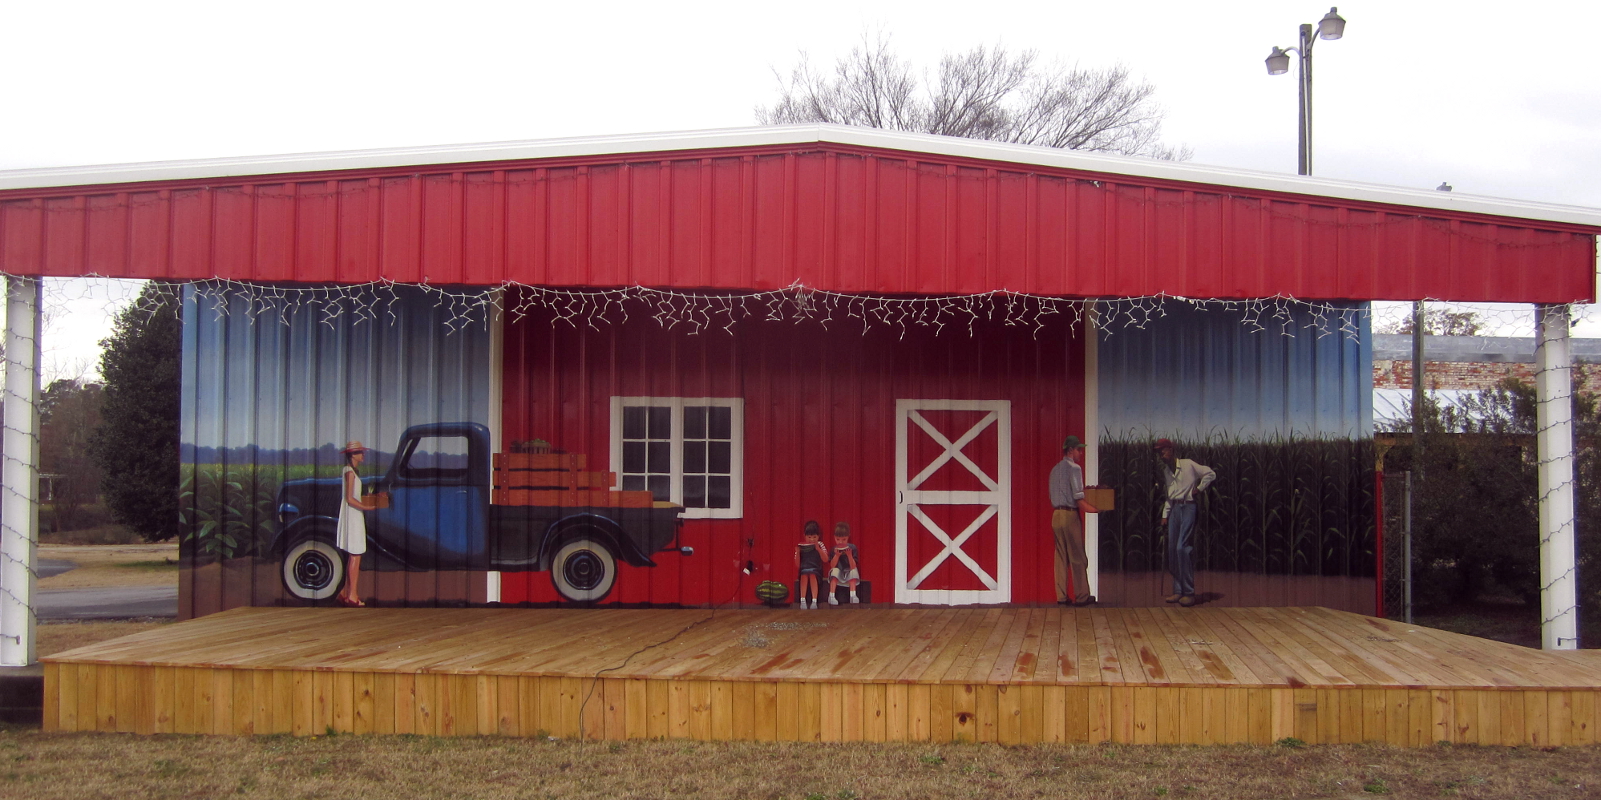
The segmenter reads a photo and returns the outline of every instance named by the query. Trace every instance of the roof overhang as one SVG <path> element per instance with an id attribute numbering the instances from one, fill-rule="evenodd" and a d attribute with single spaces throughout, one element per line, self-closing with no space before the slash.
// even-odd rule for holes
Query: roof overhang
<path id="1" fill-rule="evenodd" d="M 363 150 L 0 171 L 0 191 L 249 177 L 269 175 L 684 152 L 689 151 L 830 144 L 942 156 L 1259 191 L 1593 227 L 1601 233 L 1601 209 L 1277 173 L 922 134 L 827 124 L 808 124 Z"/>

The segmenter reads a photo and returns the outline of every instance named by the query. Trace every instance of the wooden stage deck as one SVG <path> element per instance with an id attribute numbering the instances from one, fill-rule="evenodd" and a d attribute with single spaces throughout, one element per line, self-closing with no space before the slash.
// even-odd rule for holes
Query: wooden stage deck
<path id="1" fill-rule="evenodd" d="M 1444 741 L 1515 745 L 1593 744 L 1601 706 L 1601 659 L 1542 651 L 1320 608 L 1120 609 L 1010 608 L 770 610 L 364 609 L 245 608 L 201 618 L 46 658 L 45 729 L 238 734 L 339 732 L 693 739 L 1191 743 L 1272 742 L 1290 735 L 1309 742 L 1381 741 L 1414 746 Z"/>

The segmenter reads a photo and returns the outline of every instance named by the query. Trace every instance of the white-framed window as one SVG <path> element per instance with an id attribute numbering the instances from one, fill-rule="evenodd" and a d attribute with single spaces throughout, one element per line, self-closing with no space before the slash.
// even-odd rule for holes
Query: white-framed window
<path id="1" fill-rule="evenodd" d="M 668 501 L 684 506 L 684 518 L 738 518 L 742 516 L 743 430 L 743 399 L 733 398 L 613 397 L 611 411 L 611 470 L 617 473 L 618 490 L 650 490 L 658 501 Z"/>

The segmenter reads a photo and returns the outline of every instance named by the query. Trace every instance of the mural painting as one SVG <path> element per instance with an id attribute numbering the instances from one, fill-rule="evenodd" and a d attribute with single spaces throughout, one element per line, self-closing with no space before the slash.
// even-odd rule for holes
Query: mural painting
<path id="1" fill-rule="evenodd" d="M 668 606 L 800 602 L 807 608 L 857 604 L 877 602 L 940 604 L 1098 602 L 1118 605 L 1315 603 L 1360 611 L 1372 596 L 1371 446 L 1361 403 L 1344 383 L 1360 370 L 1363 339 L 1251 333 L 1234 314 L 1172 308 L 1148 328 L 1101 333 L 1099 367 L 1087 374 L 1084 328 L 1070 323 L 1026 327 L 979 320 L 968 330 L 861 328 L 817 321 L 745 318 L 735 331 L 673 329 L 632 308 L 632 321 L 579 326 L 539 310 L 492 320 L 486 291 L 394 289 L 367 299 L 364 313 L 333 313 L 310 304 L 263 312 L 248 293 L 188 296 L 185 321 L 182 614 L 189 617 L 241 605 L 368 605 L 591 604 Z M 1164 470 L 1152 443 L 1162 438 L 1221 477 L 1185 487 L 1195 522 L 1174 534 Z M 1099 487 L 1084 487 L 1086 396 L 1099 397 Z M 820 525 L 799 545 L 794 533 L 818 518 L 839 520 L 831 548 Z M 1097 511 L 1099 534 L 1086 541 L 1083 515 Z"/>
<path id="2" fill-rule="evenodd" d="M 645 567 L 677 537 L 679 507 L 639 490 L 612 490 L 613 474 L 587 471 L 584 454 L 495 451 L 490 426 L 490 334 L 485 319 L 468 319 L 451 333 L 442 332 L 462 311 L 443 310 L 423 292 L 402 290 L 379 319 L 349 315 L 326 321 L 306 307 L 282 320 L 257 320 L 248 298 L 188 297 L 186 311 L 185 412 L 181 610 L 189 617 L 237 605 L 344 604 L 454 605 L 492 601 L 498 573 L 546 572 L 557 594 L 569 602 L 596 602 L 611 592 L 621 564 Z M 371 441 L 390 435 L 393 449 L 373 449 L 345 436 L 358 433 Z"/>
<path id="3" fill-rule="evenodd" d="M 1159 605 L 1176 594 L 1180 603 L 1192 581 L 1194 603 L 1232 606 L 1319 605 L 1371 614 L 1375 605 L 1375 463 L 1371 424 L 1371 339 L 1365 328 L 1354 336 L 1320 331 L 1306 314 L 1291 311 L 1258 327 L 1241 314 L 1195 308 L 1170 300 L 1161 316 L 1141 331 L 1108 331 L 1099 345 L 1100 404 L 1099 483 L 1115 488 L 1117 508 L 1100 513 L 1097 562 L 1102 601 L 1125 605 Z M 1176 487 L 1194 503 L 1179 516 L 1170 514 L 1169 469 L 1158 443 L 1185 460 L 1215 472 L 1215 480 Z M 1174 528 L 1195 514 L 1187 540 Z M 1180 546 L 1189 550 L 1190 564 L 1177 564 Z M 1174 571 L 1185 572 L 1184 583 L 1175 587 Z"/>

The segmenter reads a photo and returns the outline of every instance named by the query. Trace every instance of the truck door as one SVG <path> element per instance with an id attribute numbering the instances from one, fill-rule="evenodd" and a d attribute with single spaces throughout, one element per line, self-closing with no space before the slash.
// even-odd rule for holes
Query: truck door
<path id="1" fill-rule="evenodd" d="M 403 559 L 411 568 L 444 570 L 487 569 L 485 487 L 476 482 L 470 459 L 476 456 L 469 436 L 452 431 L 410 434 L 403 443 L 388 488 L 391 494 L 391 507 L 379 512 L 379 527 L 385 531 L 384 538 L 405 549 Z"/>

